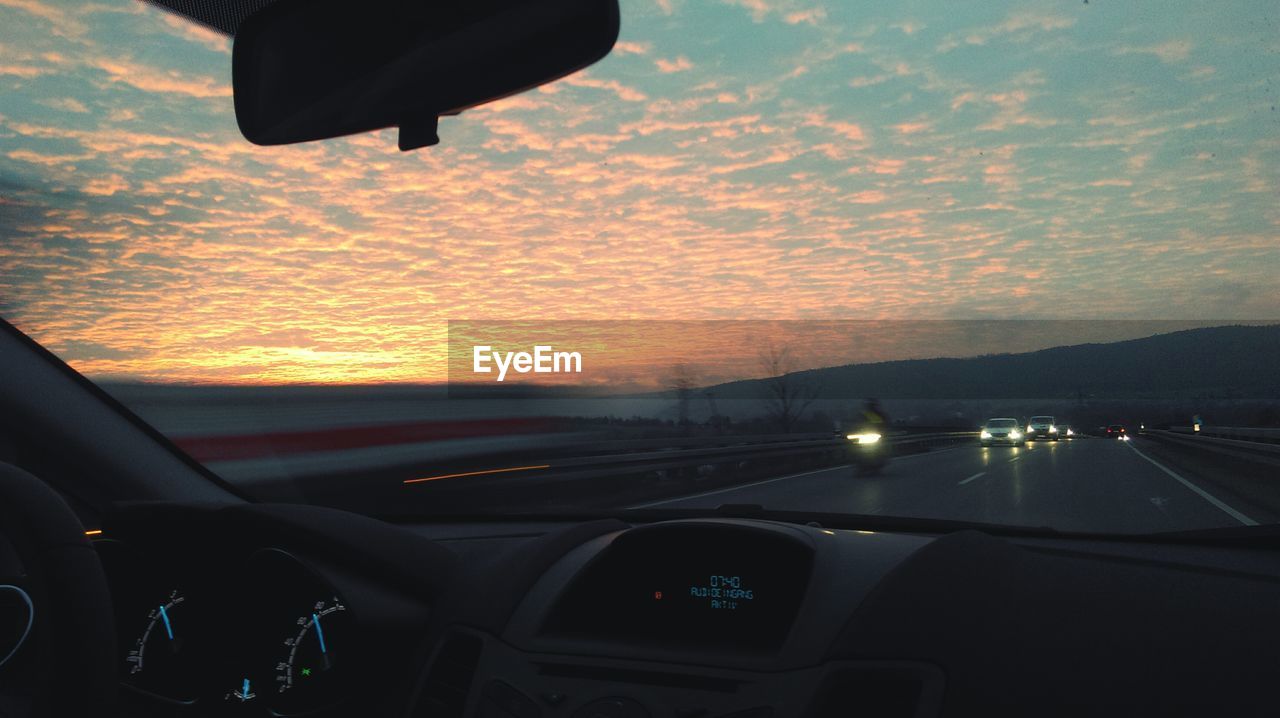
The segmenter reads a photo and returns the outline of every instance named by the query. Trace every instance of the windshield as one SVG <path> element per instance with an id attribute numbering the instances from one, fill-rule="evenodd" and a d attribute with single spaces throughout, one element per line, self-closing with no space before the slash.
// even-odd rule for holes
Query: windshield
<path id="1" fill-rule="evenodd" d="M 992 419 L 986 423 L 988 428 L 1011 428 L 1017 426 L 1017 421 L 1014 419 Z"/>
<path id="2" fill-rule="evenodd" d="M 1209 449 L 1212 441 L 1250 442 L 1253 456 L 1280 421 L 1274 358 L 1280 354 L 1280 51 L 1273 3 L 868 3 L 623 1 L 621 39 L 603 62 L 549 85 L 441 120 L 439 146 L 399 153 L 394 130 L 290 147 L 253 147 L 238 134 L 230 90 L 230 39 L 136 0 L 0 0 L 0 232 L 0 313 L 154 425 L 179 447 L 252 497 L 325 503 L 381 515 L 713 508 L 722 504 L 1134 533 L 1280 521 L 1280 496 L 1257 480 L 1260 463 Z M 1044 431 L 981 437 L 979 429 L 1053 418 L 1075 426 L 1071 439 Z M 1134 428 L 1123 441 L 1107 435 L 1118 421 Z"/>

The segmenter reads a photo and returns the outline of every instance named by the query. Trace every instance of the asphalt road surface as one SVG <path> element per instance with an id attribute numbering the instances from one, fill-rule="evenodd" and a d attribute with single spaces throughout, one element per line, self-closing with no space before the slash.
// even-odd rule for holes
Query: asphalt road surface
<path id="1" fill-rule="evenodd" d="M 855 477 L 850 466 L 819 470 L 643 505 L 647 507 L 713 508 L 722 504 L 759 504 L 770 509 L 952 519 L 1089 532 L 1139 533 L 1248 525 L 1268 520 L 1251 507 L 1209 485 L 1208 489 L 1156 457 L 1147 442 L 1090 438 L 1055 442 L 1037 442 L 1025 448 L 965 446 L 894 458 L 880 477 Z"/>

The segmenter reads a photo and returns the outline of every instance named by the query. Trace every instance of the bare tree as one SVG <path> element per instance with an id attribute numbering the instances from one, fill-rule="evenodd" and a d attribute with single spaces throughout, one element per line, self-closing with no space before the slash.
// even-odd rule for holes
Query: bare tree
<path id="1" fill-rule="evenodd" d="M 689 406 L 696 384 L 696 379 L 693 369 L 686 364 L 682 363 L 673 365 L 668 386 L 676 396 L 677 404 L 677 425 L 682 426 L 687 426 L 689 422 Z"/>
<path id="2" fill-rule="evenodd" d="M 728 427 L 731 422 L 730 417 L 721 414 L 713 391 L 709 389 L 705 389 L 702 393 L 707 402 L 709 411 L 708 426 L 718 433 L 724 432 Z"/>
<path id="3" fill-rule="evenodd" d="M 764 381 L 766 392 L 765 401 L 766 413 L 770 420 L 778 424 L 783 433 L 790 433 L 819 393 L 812 381 L 796 373 L 796 363 L 789 347 L 768 345 L 759 354 L 760 365 L 766 377 Z"/>

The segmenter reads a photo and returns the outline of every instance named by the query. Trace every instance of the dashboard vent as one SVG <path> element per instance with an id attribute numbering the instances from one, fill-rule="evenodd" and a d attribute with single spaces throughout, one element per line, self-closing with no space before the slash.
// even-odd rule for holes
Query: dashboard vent
<path id="1" fill-rule="evenodd" d="M 465 712 L 469 692 L 479 661 L 483 645 L 480 638 L 462 633 L 452 633 L 443 642 L 427 674 L 422 691 L 413 714 L 417 718 L 462 718 Z"/>

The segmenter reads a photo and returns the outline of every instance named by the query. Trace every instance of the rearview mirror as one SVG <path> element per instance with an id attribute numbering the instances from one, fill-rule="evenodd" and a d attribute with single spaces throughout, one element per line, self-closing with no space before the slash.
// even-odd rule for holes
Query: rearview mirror
<path id="1" fill-rule="evenodd" d="M 243 136 L 255 144 L 272 145 L 311 141 L 398 126 L 401 151 L 438 143 L 437 118 L 536 87 L 582 69 L 607 55 L 619 36 L 618 0 L 488 0 L 445 2 L 422 0 L 279 0 L 247 18 L 236 31 L 233 49 L 233 83 L 236 118 Z"/>

